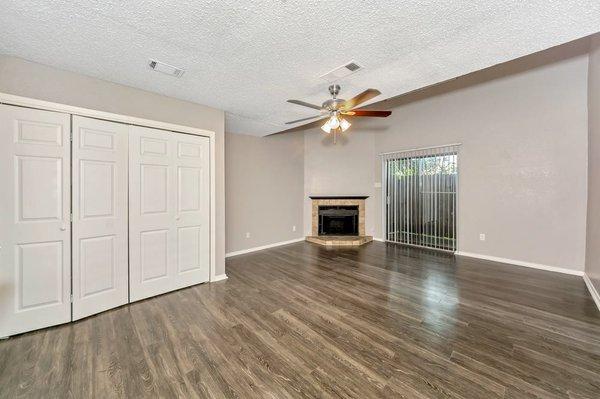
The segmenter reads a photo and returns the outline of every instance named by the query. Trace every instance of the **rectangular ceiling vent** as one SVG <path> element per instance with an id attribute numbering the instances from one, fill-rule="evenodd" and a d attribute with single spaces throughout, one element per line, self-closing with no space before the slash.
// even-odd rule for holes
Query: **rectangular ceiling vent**
<path id="1" fill-rule="evenodd" d="M 362 69 L 364 69 L 354 61 L 350 62 L 337 68 L 319 77 L 329 82 L 332 82 L 348 76 Z"/>
<path id="2" fill-rule="evenodd" d="M 185 72 L 183 69 L 151 59 L 148 64 L 150 68 L 156 71 L 169 75 L 176 77 L 181 77 Z"/>
<path id="3" fill-rule="evenodd" d="M 360 69 L 361 67 L 357 64 L 353 62 L 349 63 L 350 64 L 345 65 L 345 69 L 346 68 L 351 71 L 354 72 Z"/>

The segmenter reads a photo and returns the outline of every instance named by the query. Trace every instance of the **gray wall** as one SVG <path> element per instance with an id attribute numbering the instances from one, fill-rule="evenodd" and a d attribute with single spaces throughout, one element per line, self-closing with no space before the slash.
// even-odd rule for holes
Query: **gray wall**
<path id="1" fill-rule="evenodd" d="M 587 175 L 587 94 L 588 42 L 580 41 L 469 75 L 423 91 L 378 104 L 379 109 L 392 108 L 394 115 L 385 119 L 355 119 L 347 139 L 333 146 L 317 127 L 305 132 L 305 183 L 304 232 L 310 231 L 309 194 L 365 194 L 371 196 L 367 203 L 367 232 L 381 238 L 381 189 L 373 186 L 381 180 L 381 166 L 377 153 L 462 142 L 459 161 L 459 251 L 475 253 L 583 271 L 585 258 Z M 486 233 L 486 241 L 479 241 L 479 233 Z"/>
<path id="2" fill-rule="evenodd" d="M 303 133 L 291 133 L 260 138 L 253 136 L 234 134 L 225 134 L 226 168 L 226 252 L 232 252 L 303 237 L 303 216 L 302 212 L 304 171 L 303 167 L 304 149 Z M 246 239 L 246 233 L 250 233 L 250 237 Z"/>
<path id="3" fill-rule="evenodd" d="M 310 195 L 368 195 L 365 205 L 365 234 L 381 237 L 379 230 L 380 209 L 379 204 L 380 198 L 378 189 L 374 189 L 374 183 L 381 181 L 375 166 L 376 154 L 372 131 L 364 126 L 359 126 L 356 122 L 356 126 L 351 126 L 347 133 L 339 137 L 336 145 L 333 144 L 329 135 L 325 135 L 322 130 L 318 128 L 305 132 L 304 194 L 303 198 L 304 210 L 304 227 L 305 235 L 311 235 L 312 213 Z M 395 121 L 390 121 L 392 127 Z"/>
<path id="4" fill-rule="evenodd" d="M 0 55 L 0 92 L 65 104 L 120 114 L 211 130 L 216 133 L 216 209 L 217 213 L 216 228 L 216 274 L 224 273 L 225 235 L 225 211 L 224 164 L 224 115 L 223 111 L 200 105 L 117 84 L 54 68 L 12 57 Z"/>
<path id="5" fill-rule="evenodd" d="M 588 89 L 589 135 L 588 177 L 587 228 L 586 263 L 585 271 L 597 290 L 596 291 L 600 292 L 600 34 L 592 38 L 589 62 L 589 91 Z"/>

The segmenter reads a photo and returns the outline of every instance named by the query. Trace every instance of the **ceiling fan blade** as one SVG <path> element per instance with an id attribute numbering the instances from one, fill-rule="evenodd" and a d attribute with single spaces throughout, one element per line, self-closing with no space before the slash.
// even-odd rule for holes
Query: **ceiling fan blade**
<path id="1" fill-rule="evenodd" d="M 294 124 L 300 122 L 314 119 L 319 118 L 323 119 L 329 116 L 327 114 L 326 116 L 320 115 L 316 115 L 318 116 L 313 116 L 296 120 L 284 123 L 287 124 Z"/>
<path id="2" fill-rule="evenodd" d="M 344 102 L 341 109 L 349 110 L 381 94 L 380 90 L 372 89 L 368 89 L 350 99 Z"/>
<path id="3" fill-rule="evenodd" d="M 343 115 L 351 116 L 366 117 L 386 117 L 390 115 L 391 115 L 392 111 L 386 111 L 366 110 L 352 110 L 354 111 L 350 111 L 342 112 Z"/>
<path id="4" fill-rule="evenodd" d="M 294 104 L 303 106 L 319 110 L 323 109 L 321 107 L 321 106 L 316 105 L 305 102 L 300 100 L 296 100 L 290 99 L 291 100 L 287 100 L 287 102 Z"/>

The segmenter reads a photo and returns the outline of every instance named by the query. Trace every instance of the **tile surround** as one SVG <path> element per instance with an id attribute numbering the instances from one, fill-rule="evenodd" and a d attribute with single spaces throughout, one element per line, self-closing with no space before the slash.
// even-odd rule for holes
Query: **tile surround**
<path id="1" fill-rule="evenodd" d="M 365 199 L 345 199 L 341 198 L 339 199 L 312 199 L 312 223 L 311 236 L 307 236 L 307 241 L 313 242 L 318 244 L 327 245 L 361 245 L 372 240 L 371 236 L 365 236 Z M 358 229 L 359 236 L 348 236 L 343 239 L 340 237 L 319 237 L 318 230 L 318 214 L 319 206 L 358 206 L 359 214 L 358 220 L 359 224 Z"/>

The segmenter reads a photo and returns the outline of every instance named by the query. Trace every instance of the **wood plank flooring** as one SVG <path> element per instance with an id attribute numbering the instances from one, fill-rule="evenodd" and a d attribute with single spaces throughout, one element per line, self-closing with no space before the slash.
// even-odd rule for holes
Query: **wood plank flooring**
<path id="1" fill-rule="evenodd" d="M 471 259 L 374 241 L 361 247 L 330 249 L 309 243 L 299 243 L 227 259 L 227 281 L 197 286 L 115 309 L 77 322 L 0 341 L 0 398 L 110 398 L 115 397 L 256 398 L 600 398 L 600 315 L 586 289 L 583 278 Z"/>

